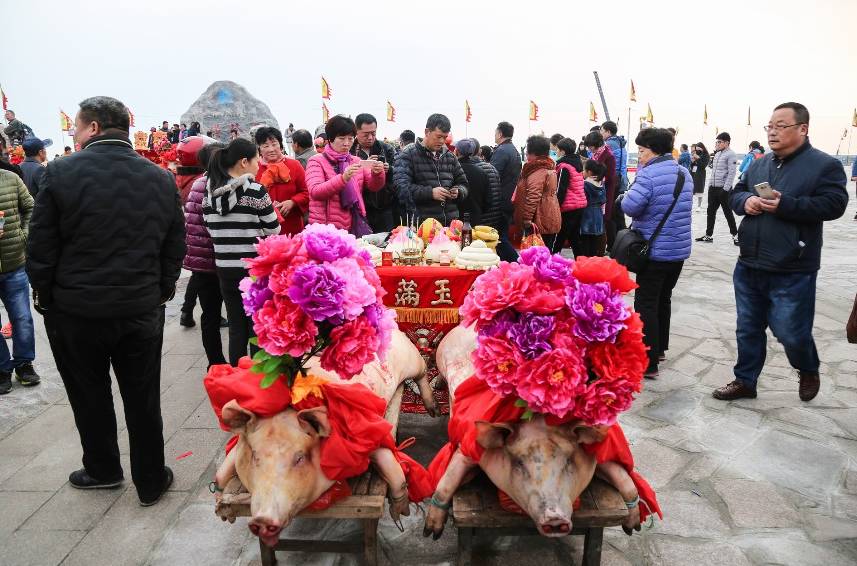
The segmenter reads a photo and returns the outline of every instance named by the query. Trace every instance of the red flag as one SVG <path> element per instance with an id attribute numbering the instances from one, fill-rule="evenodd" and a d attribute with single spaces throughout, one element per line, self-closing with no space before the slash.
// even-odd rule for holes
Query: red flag
<path id="1" fill-rule="evenodd" d="M 135 125 L 135 121 L 134 114 L 128 108 L 129 119 L 129 123 L 130 127 L 134 127 Z"/>
<path id="2" fill-rule="evenodd" d="M 8 100 L 1 86 L 0 87 L 0 99 L 2 99 L 2 106 L 4 111 L 8 110 Z"/>
<path id="3" fill-rule="evenodd" d="M 465 100 L 465 111 L 466 115 L 465 117 L 465 121 L 469 123 L 471 120 L 472 115 L 471 108 L 469 104 L 469 101 Z"/>

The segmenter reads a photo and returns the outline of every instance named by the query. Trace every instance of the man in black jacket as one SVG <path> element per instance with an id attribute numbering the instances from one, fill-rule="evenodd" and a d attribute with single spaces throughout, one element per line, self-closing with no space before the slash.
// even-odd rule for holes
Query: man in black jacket
<path id="1" fill-rule="evenodd" d="M 160 376 L 165 304 L 174 294 L 185 251 L 184 219 L 172 174 L 136 154 L 129 139 L 129 113 L 124 104 L 113 98 L 99 96 L 83 100 L 75 120 L 75 139 L 83 150 L 47 165 L 31 222 L 26 264 L 38 310 L 44 314 L 48 338 L 73 411 L 83 450 L 83 469 L 70 473 L 71 487 L 84 489 L 117 487 L 123 481 L 109 371 L 112 364 L 123 402 L 130 442 L 131 474 L 142 506 L 154 504 L 173 482 L 173 472 L 164 465 L 163 436 L 160 403 Z"/>
<path id="2" fill-rule="evenodd" d="M 500 235 L 500 242 L 496 251 L 502 260 L 511 262 L 517 260 L 517 255 L 509 240 L 508 232 L 513 213 L 513 206 L 511 198 L 521 174 L 522 166 L 521 155 L 515 147 L 513 142 L 514 126 L 506 121 L 498 123 L 495 133 L 495 141 L 497 145 L 494 150 L 491 157 L 491 163 L 495 168 L 500 176 L 501 188 L 501 203 L 504 225 L 499 229 Z"/>
<path id="3" fill-rule="evenodd" d="M 363 160 L 376 159 L 383 163 L 386 177 L 385 186 L 379 191 L 363 190 L 363 197 L 366 210 L 367 220 L 374 233 L 391 231 L 398 223 L 399 216 L 398 205 L 393 177 L 389 170 L 395 161 L 395 154 L 391 146 L 377 139 L 377 121 L 373 115 L 366 113 L 356 115 L 355 122 L 357 132 L 351 153 Z"/>
<path id="4" fill-rule="evenodd" d="M 468 194 L 467 179 L 460 164 L 453 154 L 446 149 L 445 141 L 451 129 L 450 119 L 441 114 L 432 114 L 427 120 L 424 139 L 420 142 L 409 145 L 397 157 L 394 167 L 394 184 L 399 197 L 400 203 L 408 214 L 415 214 L 423 219 L 434 218 L 446 226 L 454 219 L 459 218 L 459 207 L 466 199 Z"/>
<path id="5" fill-rule="evenodd" d="M 727 400 L 756 397 L 756 384 L 764 365 L 766 350 L 766 327 L 770 328 L 784 348 L 788 359 L 799 375 L 799 395 L 802 401 L 812 400 L 820 389 L 819 360 L 812 334 L 815 305 L 817 271 L 820 267 L 823 222 L 841 217 L 847 207 L 846 177 L 840 161 L 812 147 L 808 141 L 809 112 L 801 103 L 789 102 L 776 107 L 766 128 L 771 152 L 751 164 L 732 192 L 730 204 L 736 214 L 744 216 L 738 234 L 740 253 L 733 277 L 736 297 L 738 359 L 734 368 L 735 380 L 712 393 L 716 399 Z M 754 187 L 765 182 L 769 187 Z"/>

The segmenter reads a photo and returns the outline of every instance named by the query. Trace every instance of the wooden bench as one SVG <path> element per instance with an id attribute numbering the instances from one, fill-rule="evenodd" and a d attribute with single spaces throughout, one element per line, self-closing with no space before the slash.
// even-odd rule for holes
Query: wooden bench
<path id="1" fill-rule="evenodd" d="M 453 498 L 453 524 L 458 530 L 458 566 L 467 566 L 471 563 L 474 538 L 480 533 L 497 536 L 511 536 L 540 535 L 529 516 L 511 513 L 502 509 L 498 501 L 497 488 L 481 473 L 477 479 L 460 488 Z M 573 535 L 584 535 L 583 566 L 596 566 L 600 564 L 604 526 L 620 526 L 628 515 L 628 510 L 618 490 L 595 477 L 580 497 L 581 505 L 573 514 Z"/>
<path id="2" fill-rule="evenodd" d="M 388 487 L 382 478 L 370 467 L 369 471 L 357 478 L 348 481 L 352 489 L 352 495 L 337 502 L 325 510 L 317 511 L 305 510 L 298 514 L 299 518 L 316 520 L 337 519 L 352 519 L 361 520 L 363 527 L 363 541 L 312 540 L 281 538 L 274 548 L 269 547 L 260 541 L 261 563 L 265 566 L 273 566 L 277 563 L 275 551 L 293 551 L 315 553 L 349 553 L 361 555 L 368 566 L 375 566 L 378 560 L 377 539 L 377 525 L 384 512 L 384 502 Z M 221 501 L 216 505 L 216 514 L 224 518 L 246 517 L 250 516 L 250 495 L 244 488 L 239 479 L 234 477 L 224 491 Z M 385 417 L 393 426 L 392 434 L 395 439 L 404 388 L 400 385 L 387 407 Z"/>

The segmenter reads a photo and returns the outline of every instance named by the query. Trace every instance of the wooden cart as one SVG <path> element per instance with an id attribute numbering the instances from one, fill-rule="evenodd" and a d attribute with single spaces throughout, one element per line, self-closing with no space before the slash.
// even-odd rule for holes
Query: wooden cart
<path id="1" fill-rule="evenodd" d="M 480 533 L 495 537 L 510 536 L 539 535 L 530 517 L 505 511 L 499 504 L 496 487 L 484 476 L 460 488 L 453 498 L 453 522 L 458 531 L 458 566 L 468 566 L 471 562 L 474 538 Z M 600 564 L 604 526 L 620 526 L 628 515 L 628 510 L 618 490 L 595 477 L 580 497 L 581 503 L 580 508 L 574 511 L 572 535 L 584 535 L 583 566 L 596 566 Z"/>
<path id="2" fill-rule="evenodd" d="M 377 525 L 384 512 L 384 502 L 388 486 L 380 476 L 371 469 L 361 476 L 350 481 L 352 495 L 337 502 L 327 509 L 319 511 L 306 510 L 298 514 L 298 518 L 319 520 L 332 519 L 359 519 L 363 525 L 363 540 L 359 541 L 312 540 L 281 538 L 275 547 L 271 548 L 260 542 L 261 559 L 263 566 L 272 566 L 277 563 L 275 551 L 294 551 L 316 553 L 349 553 L 361 555 L 368 566 L 376 566 L 378 559 Z M 250 516 L 250 495 L 236 477 L 231 480 L 215 510 L 217 515 L 226 519 Z M 393 426 L 392 434 L 395 438 L 402 399 L 403 387 L 400 385 L 387 407 L 385 417 Z"/>

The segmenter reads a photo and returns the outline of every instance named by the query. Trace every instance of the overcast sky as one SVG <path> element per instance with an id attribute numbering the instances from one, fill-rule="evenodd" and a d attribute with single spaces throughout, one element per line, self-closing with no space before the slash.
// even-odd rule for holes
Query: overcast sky
<path id="1" fill-rule="evenodd" d="M 561 133 L 578 139 L 589 129 L 589 102 L 594 102 L 600 121 L 605 117 L 591 71 L 599 71 L 611 117 L 627 133 L 630 81 L 636 84 L 637 100 L 631 107 L 631 139 L 650 102 L 656 126 L 679 128 L 678 143 L 711 142 L 717 129 L 729 131 L 739 153 L 752 138 L 766 143 L 763 129 L 775 104 L 792 99 L 808 105 L 811 115 L 810 137 L 815 145 L 833 154 L 857 104 L 857 0 L 626 1 L 588 2 L 386 2 L 199 0 L 128 2 L 124 0 L 2 0 L 4 57 L 0 66 L 0 82 L 12 109 L 41 136 L 60 141 L 59 108 L 74 116 L 79 101 L 90 95 L 110 95 L 123 100 L 135 113 L 137 130 L 177 119 L 213 80 L 234 80 L 269 105 L 280 124 L 312 129 L 321 122 L 320 75 L 327 77 L 334 95 L 328 105 L 332 113 L 370 112 L 378 116 L 380 135 L 394 138 L 405 127 L 421 133 L 429 113 L 442 112 L 451 118 L 454 138 L 464 137 L 464 100 L 469 99 L 473 115 L 467 134 L 490 144 L 497 121 L 508 120 L 516 126 L 516 140 L 522 145 L 528 132 Z M 385 123 L 386 99 L 397 108 L 397 123 Z M 527 121 L 530 99 L 540 106 L 538 122 Z M 703 105 L 708 104 L 709 126 L 703 131 Z M 748 106 L 752 107 L 752 126 L 746 127 Z"/>

